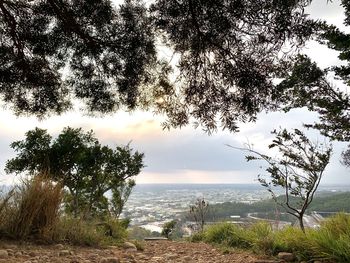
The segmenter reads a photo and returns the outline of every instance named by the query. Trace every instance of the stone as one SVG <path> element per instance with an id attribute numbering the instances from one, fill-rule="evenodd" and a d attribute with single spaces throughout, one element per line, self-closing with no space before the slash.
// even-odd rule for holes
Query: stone
<path id="1" fill-rule="evenodd" d="M 151 258 L 151 262 L 163 262 L 164 260 L 164 258 L 163 257 L 155 256 Z"/>
<path id="2" fill-rule="evenodd" d="M 9 244 L 4 244 L 3 247 L 5 249 L 16 249 L 19 247 L 17 245 Z"/>
<path id="3" fill-rule="evenodd" d="M 59 256 L 67 256 L 71 254 L 69 250 L 62 250 L 59 252 Z"/>
<path id="4" fill-rule="evenodd" d="M 29 254 L 30 257 L 36 257 L 37 255 L 37 253 L 33 251 L 30 251 Z"/>
<path id="5" fill-rule="evenodd" d="M 173 253 L 168 253 L 164 255 L 168 260 L 170 260 L 179 258 L 179 256 L 177 254 Z"/>
<path id="6" fill-rule="evenodd" d="M 12 249 L 7 249 L 5 250 L 9 253 L 14 253 L 14 250 Z"/>
<path id="7" fill-rule="evenodd" d="M 60 250 L 64 249 L 64 245 L 62 244 L 58 244 L 54 245 L 55 250 L 56 249 L 60 249 Z"/>
<path id="8" fill-rule="evenodd" d="M 117 246 L 107 246 L 107 249 L 116 250 L 120 248 Z"/>
<path id="9" fill-rule="evenodd" d="M 191 256 L 183 256 L 183 258 L 182 259 L 187 262 L 193 259 L 192 258 Z"/>
<path id="10" fill-rule="evenodd" d="M 137 248 L 133 243 L 129 242 L 124 242 L 123 247 L 124 248 L 129 251 L 137 251 Z"/>
<path id="11" fill-rule="evenodd" d="M 98 262 L 101 263 L 120 263 L 120 262 L 119 258 L 114 257 L 111 257 L 107 258 L 103 258 Z"/>
<path id="12" fill-rule="evenodd" d="M 286 261 L 287 262 L 291 262 L 295 260 L 295 257 L 293 253 L 285 252 L 279 252 L 277 257 L 282 260 Z"/>
<path id="13" fill-rule="evenodd" d="M 15 252 L 14 256 L 17 257 L 18 257 L 22 256 L 22 252 L 20 251 L 16 251 L 18 252 Z"/>
<path id="14" fill-rule="evenodd" d="M 280 261 L 273 260 L 263 259 L 258 259 L 260 260 L 255 260 L 254 263 L 279 263 Z"/>
<path id="15" fill-rule="evenodd" d="M 7 250 L 1 249 L 0 252 L 0 258 L 7 258 L 8 257 L 8 253 Z"/>

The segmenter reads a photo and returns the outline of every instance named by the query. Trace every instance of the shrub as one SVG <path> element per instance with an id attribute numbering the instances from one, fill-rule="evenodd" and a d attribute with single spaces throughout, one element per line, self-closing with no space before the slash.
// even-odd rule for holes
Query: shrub
<path id="1" fill-rule="evenodd" d="M 248 239 L 249 239 L 253 249 L 256 251 L 261 251 L 268 254 L 274 254 L 275 250 L 274 239 L 274 234 L 272 230 L 272 228 L 270 224 L 265 222 L 259 222 L 255 224 L 254 224 L 247 229 L 246 235 Z"/>
<path id="2" fill-rule="evenodd" d="M 145 229 L 141 227 L 135 226 L 131 227 L 133 228 L 128 229 L 128 237 L 129 239 L 138 240 L 144 240 L 144 238 L 153 236 L 151 231 Z"/>
<path id="3" fill-rule="evenodd" d="M 193 242 L 199 242 L 204 241 L 204 232 L 196 232 L 191 236 L 190 241 Z"/>
<path id="4" fill-rule="evenodd" d="M 62 217 L 56 226 L 54 230 L 52 235 L 52 239 L 57 242 L 64 242 L 69 243 L 73 245 L 96 246 L 115 245 L 121 243 L 127 236 L 127 232 L 124 224 L 118 220 L 110 219 L 106 220 L 108 221 L 101 222 L 93 220 L 89 221 L 83 221 L 85 220 L 69 217 Z"/>
<path id="5" fill-rule="evenodd" d="M 170 238 L 171 234 L 172 234 L 176 226 L 177 222 L 175 220 L 171 220 L 171 221 L 165 223 L 163 226 L 162 230 L 161 235 L 167 238 Z"/>
<path id="6" fill-rule="evenodd" d="M 208 227 L 203 234 L 193 236 L 191 241 L 203 241 L 217 244 L 229 247 L 247 248 L 259 252 L 263 252 L 269 254 L 276 254 L 281 251 L 290 252 L 294 253 L 299 261 L 313 259 L 324 259 L 339 262 L 350 262 L 350 216 L 345 214 L 339 214 L 324 221 L 319 229 L 307 229 L 305 234 L 300 228 L 294 227 L 289 227 L 276 231 L 272 231 L 271 225 L 264 223 L 258 223 L 251 226 L 243 228 L 229 223 L 222 223 Z"/>
<path id="7" fill-rule="evenodd" d="M 215 243 L 232 247 L 236 247 L 245 248 L 251 247 L 250 241 L 245 232 L 243 228 L 230 223 L 221 223 L 219 224 L 213 225 L 207 228 L 204 234 L 204 241 L 211 243 Z"/>

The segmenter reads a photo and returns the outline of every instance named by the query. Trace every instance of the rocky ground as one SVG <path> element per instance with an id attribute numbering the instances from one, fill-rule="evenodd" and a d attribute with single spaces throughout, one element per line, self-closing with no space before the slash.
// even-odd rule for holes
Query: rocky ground
<path id="1" fill-rule="evenodd" d="M 197 262 L 210 263 L 217 263 L 240 262 L 245 263 L 256 262 L 279 262 L 274 260 L 268 260 L 262 259 L 255 255 L 245 252 L 233 252 L 224 254 L 223 252 L 209 245 L 200 243 L 175 242 L 167 241 L 145 241 L 143 251 L 138 251 L 134 245 L 127 242 L 124 248 L 116 247 L 109 247 L 105 249 L 101 249 L 84 247 L 67 246 L 59 244 L 48 246 L 42 246 L 30 244 L 19 244 L 0 243 L 0 262 L 12 263 L 13 262 L 38 263 L 66 263 L 133 263 L 137 262 L 144 263 L 176 263 L 193 263 Z"/>

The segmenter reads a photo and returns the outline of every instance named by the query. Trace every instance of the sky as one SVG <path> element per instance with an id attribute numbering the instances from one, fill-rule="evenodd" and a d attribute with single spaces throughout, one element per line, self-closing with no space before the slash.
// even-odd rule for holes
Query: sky
<path id="1" fill-rule="evenodd" d="M 258 163 L 246 162 L 244 157 L 245 153 L 227 146 L 242 147 L 247 143 L 252 144 L 256 150 L 266 153 L 273 137 L 269 132 L 277 128 L 302 128 L 302 123 L 312 123 L 317 119 L 317 115 L 304 109 L 295 109 L 288 113 L 266 113 L 259 114 L 256 123 L 240 124 L 240 132 L 235 133 L 219 130 L 211 135 L 207 134 L 200 129 L 190 126 L 180 129 L 162 130 L 161 124 L 162 118 L 154 115 L 150 112 L 118 112 L 112 115 L 101 117 L 89 117 L 78 111 L 69 112 L 60 116 L 56 116 L 40 121 L 33 117 L 16 117 L 11 111 L 4 109 L 0 112 L 0 183 L 11 184 L 19 179 L 14 175 L 7 175 L 4 171 L 5 162 L 16 155 L 9 146 L 12 141 L 24 139 L 24 133 L 36 127 L 46 129 L 54 136 L 58 135 L 66 125 L 75 128 L 81 127 L 85 130 L 94 130 L 96 136 L 102 144 L 107 144 L 112 147 L 119 145 L 124 145 L 131 142 L 131 147 L 145 154 L 145 162 L 146 166 L 136 178 L 136 183 L 257 183 L 257 175 L 263 172 Z M 341 151 L 346 149 L 347 143 L 333 143 L 334 149 L 331 161 L 325 172 L 322 184 L 343 184 L 350 185 L 350 171 L 341 165 L 339 161 Z M 342 24 L 344 17 L 343 11 L 338 1 L 315 0 L 308 10 L 314 18 L 324 19 L 338 26 L 343 30 L 349 31 Z M 305 52 L 323 68 L 339 63 L 336 52 L 311 41 L 305 48 Z M 314 131 L 306 131 L 315 140 L 324 140 Z M 342 84 L 334 82 L 338 85 Z"/>

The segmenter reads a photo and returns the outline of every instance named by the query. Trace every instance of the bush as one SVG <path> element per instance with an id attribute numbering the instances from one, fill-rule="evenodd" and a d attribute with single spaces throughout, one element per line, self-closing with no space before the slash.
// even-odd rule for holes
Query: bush
<path id="1" fill-rule="evenodd" d="M 155 236 L 154 235 L 152 232 L 141 227 L 135 226 L 131 227 L 133 228 L 128 229 L 128 237 L 129 239 L 138 240 L 144 240 L 144 238 L 149 237 Z M 157 236 L 161 235 L 159 234 L 161 233 L 157 233 Z"/>
<path id="2" fill-rule="evenodd" d="M 272 230 L 272 228 L 270 224 L 265 222 L 259 222 L 255 224 L 254 224 L 247 229 L 246 230 L 246 238 L 250 240 L 250 243 L 253 249 L 253 250 L 266 253 L 267 254 L 274 254 L 276 249 L 275 247 L 274 240 L 274 234 Z"/>
<path id="3" fill-rule="evenodd" d="M 114 245 L 121 243 L 127 236 L 127 232 L 124 223 L 117 220 L 109 219 L 107 221 L 101 222 L 93 220 L 91 221 L 85 221 L 81 219 L 68 217 L 62 217 L 56 226 L 54 230 L 52 235 L 52 239 L 56 242 L 60 242 L 69 243 L 73 245 L 93 246 L 97 246 Z"/>
<path id="4" fill-rule="evenodd" d="M 209 243 L 213 243 L 229 247 L 247 248 L 259 252 L 263 252 L 269 254 L 276 254 L 281 251 L 290 252 L 294 253 L 299 260 L 324 259 L 339 262 L 350 262 L 350 216 L 345 214 L 339 214 L 324 221 L 321 225 L 320 229 L 308 229 L 304 234 L 301 229 L 297 227 L 289 227 L 276 231 L 272 231 L 271 225 L 264 223 L 258 223 L 251 226 L 243 228 L 229 223 L 222 223 L 210 226 L 200 235 L 194 235 L 191 241 L 204 241 Z"/>
<path id="5" fill-rule="evenodd" d="M 190 241 L 193 242 L 199 242 L 204 241 L 204 232 L 196 232 L 191 236 Z"/>
<path id="6" fill-rule="evenodd" d="M 176 226 L 177 222 L 175 220 L 171 220 L 171 221 L 164 223 L 162 230 L 161 235 L 169 239 L 173 232 Z"/>
<path id="7" fill-rule="evenodd" d="M 250 241 L 245 232 L 244 229 L 233 224 L 229 223 L 219 223 L 221 224 L 212 225 L 206 229 L 204 235 L 204 239 L 206 242 L 219 244 L 224 245 L 231 247 L 235 247 L 246 248 L 251 247 Z"/>

